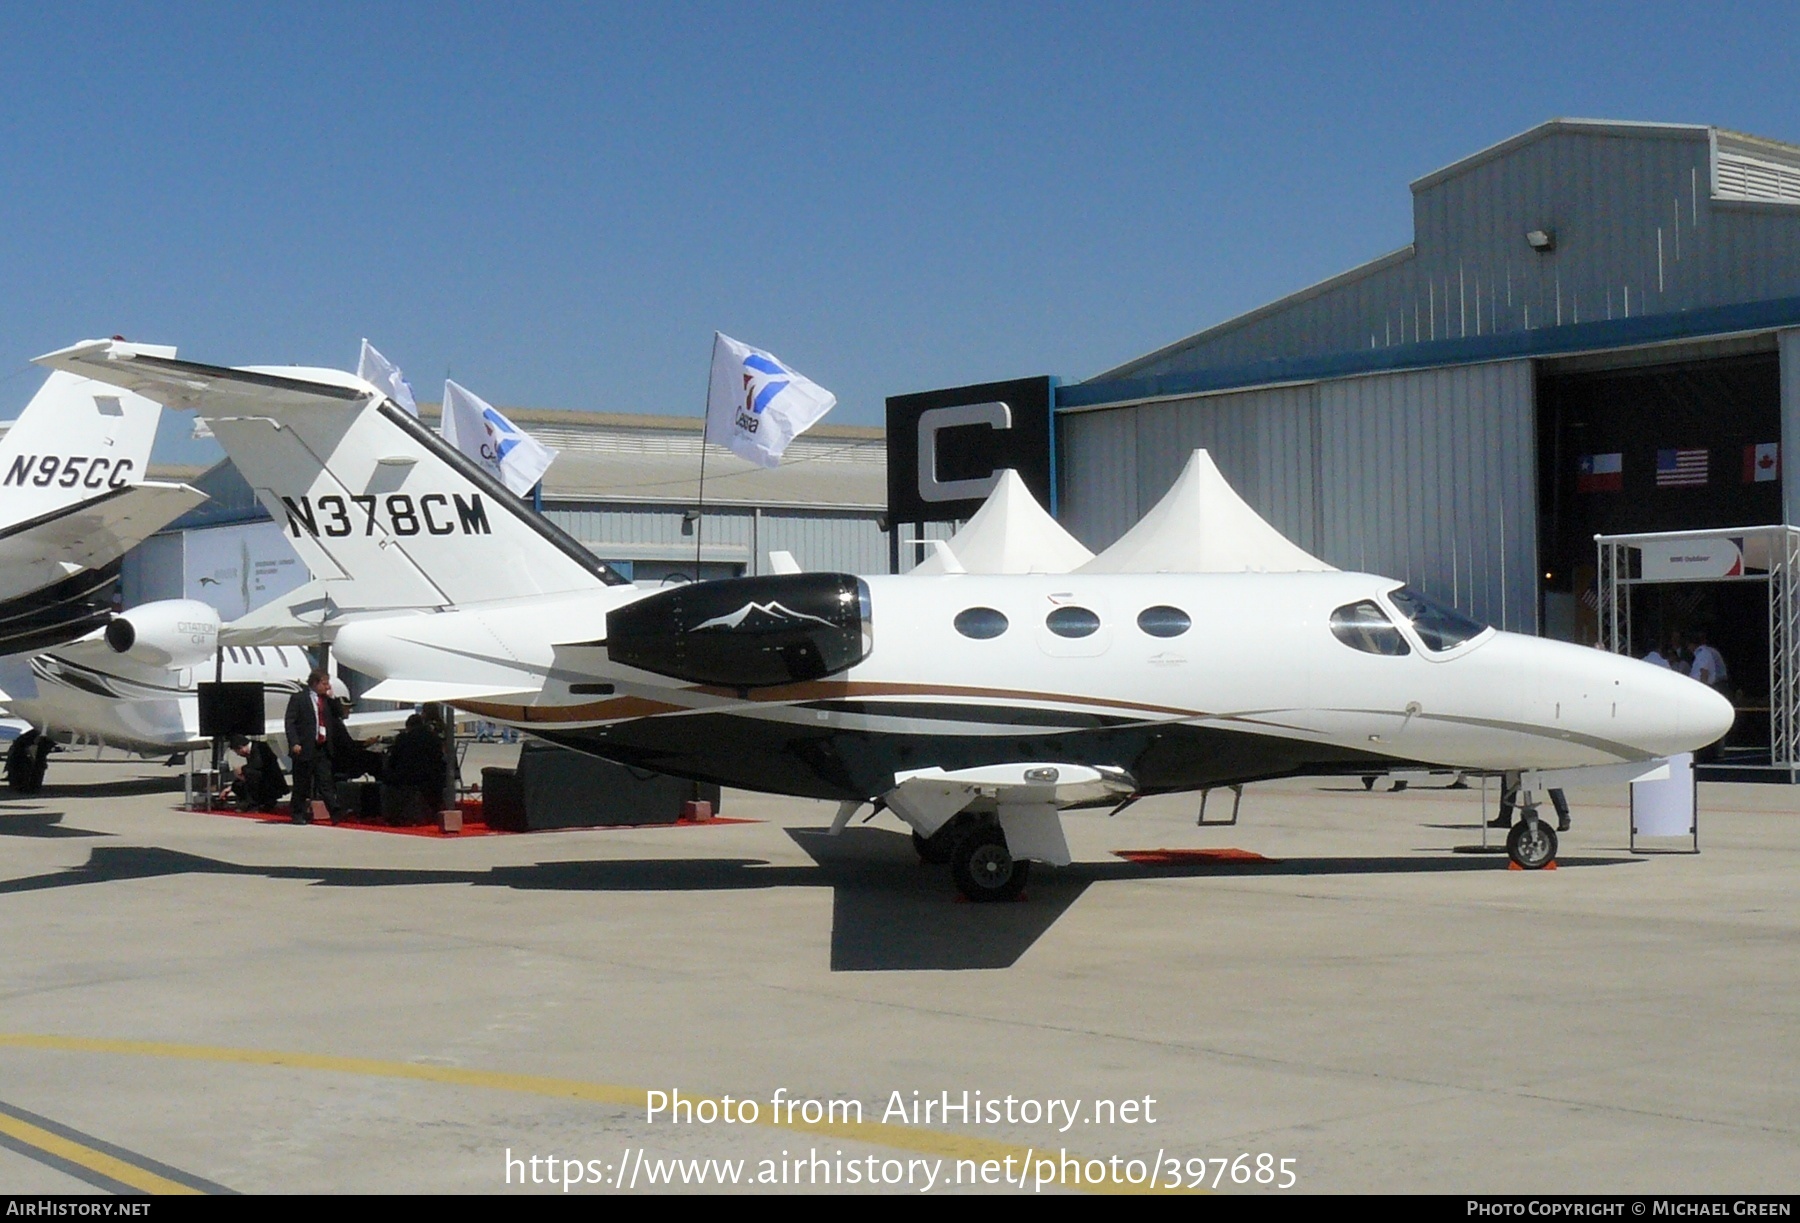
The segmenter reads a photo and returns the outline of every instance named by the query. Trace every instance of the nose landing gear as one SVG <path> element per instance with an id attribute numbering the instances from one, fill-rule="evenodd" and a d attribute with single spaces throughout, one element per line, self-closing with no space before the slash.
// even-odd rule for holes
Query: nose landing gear
<path id="1" fill-rule="evenodd" d="M 1541 870 L 1555 860 L 1558 846 L 1557 832 L 1537 817 L 1536 808 L 1526 807 L 1523 816 L 1508 833 L 1506 847 L 1510 860 L 1522 870 Z"/>

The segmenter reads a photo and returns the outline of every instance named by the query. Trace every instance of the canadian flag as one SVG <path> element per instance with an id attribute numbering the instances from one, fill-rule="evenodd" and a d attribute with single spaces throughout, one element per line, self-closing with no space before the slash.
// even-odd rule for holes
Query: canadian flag
<path id="1" fill-rule="evenodd" d="M 1743 483 L 1773 481 L 1779 479 L 1779 444 L 1771 442 L 1744 446 Z"/>

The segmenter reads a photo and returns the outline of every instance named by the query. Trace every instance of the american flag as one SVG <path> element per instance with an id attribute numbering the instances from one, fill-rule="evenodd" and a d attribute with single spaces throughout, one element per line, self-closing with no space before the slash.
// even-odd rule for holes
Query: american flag
<path id="1" fill-rule="evenodd" d="M 1701 449 L 1665 449 L 1657 451 L 1655 483 L 1658 487 L 1703 486 L 1708 483 L 1708 450 Z"/>

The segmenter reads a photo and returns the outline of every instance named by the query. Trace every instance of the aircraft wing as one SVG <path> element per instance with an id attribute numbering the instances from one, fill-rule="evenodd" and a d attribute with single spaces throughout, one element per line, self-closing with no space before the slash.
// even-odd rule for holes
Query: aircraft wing
<path id="1" fill-rule="evenodd" d="M 536 696 L 535 691 L 524 691 L 512 686 L 496 687 L 491 684 L 468 683 L 397 678 L 380 682 L 362 693 L 364 699 L 400 702 L 410 704 L 439 703 L 452 703 L 464 700 L 482 700 L 511 695 L 522 696 Z"/>
<path id="2" fill-rule="evenodd" d="M 117 558 L 205 499 L 207 495 L 189 485 L 161 482 L 146 482 L 122 487 L 0 530 L 0 567 L 47 562 L 64 563 L 81 568 L 97 568 Z"/>
<path id="3" fill-rule="evenodd" d="M 205 408 L 204 416 L 254 415 L 273 406 L 337 405 L 364 399 L 375 393 L 367 384 L 335 385 L 258 370 L 224 368 L 157 355 L 168 351 L 110 340 L 85 342 L 35 358 L 36 363 L 128 389 L 156 402 L 179 409 Z M 307 370 L 308 375 L 319 376 L 323 371 Z"/>

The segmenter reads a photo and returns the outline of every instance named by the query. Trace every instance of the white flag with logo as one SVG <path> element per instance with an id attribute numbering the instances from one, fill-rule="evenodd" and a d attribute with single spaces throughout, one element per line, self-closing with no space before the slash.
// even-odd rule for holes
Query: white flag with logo
<path id="1" fill-rule="evenodd" d="M 837 403 L 836 396 L 788 367 L 772 355 L 715 332 L 705 439 L 724 445 L 743 458 L 764 467 L 774 468 L 790 442 L 825 415 Z"/>
<path id="2" fill-rule="evenodd" d="M 357 372 L 358 377 L 374 385 L 413 416 L 419 415 L 412 389 L 399 367 L 390 362 L 364 338 L 362 343 Z"/>
<path id="3" fill-rule="evenodd" d="M 445 440 L 497 477 L 515 494 L 523 496 L 541 479 L 558 452 L 547 448 L 513 425 L 504 415 L 480 398 L 454 382 L 447 381 L 445 385 L 441 433 Z"/>

